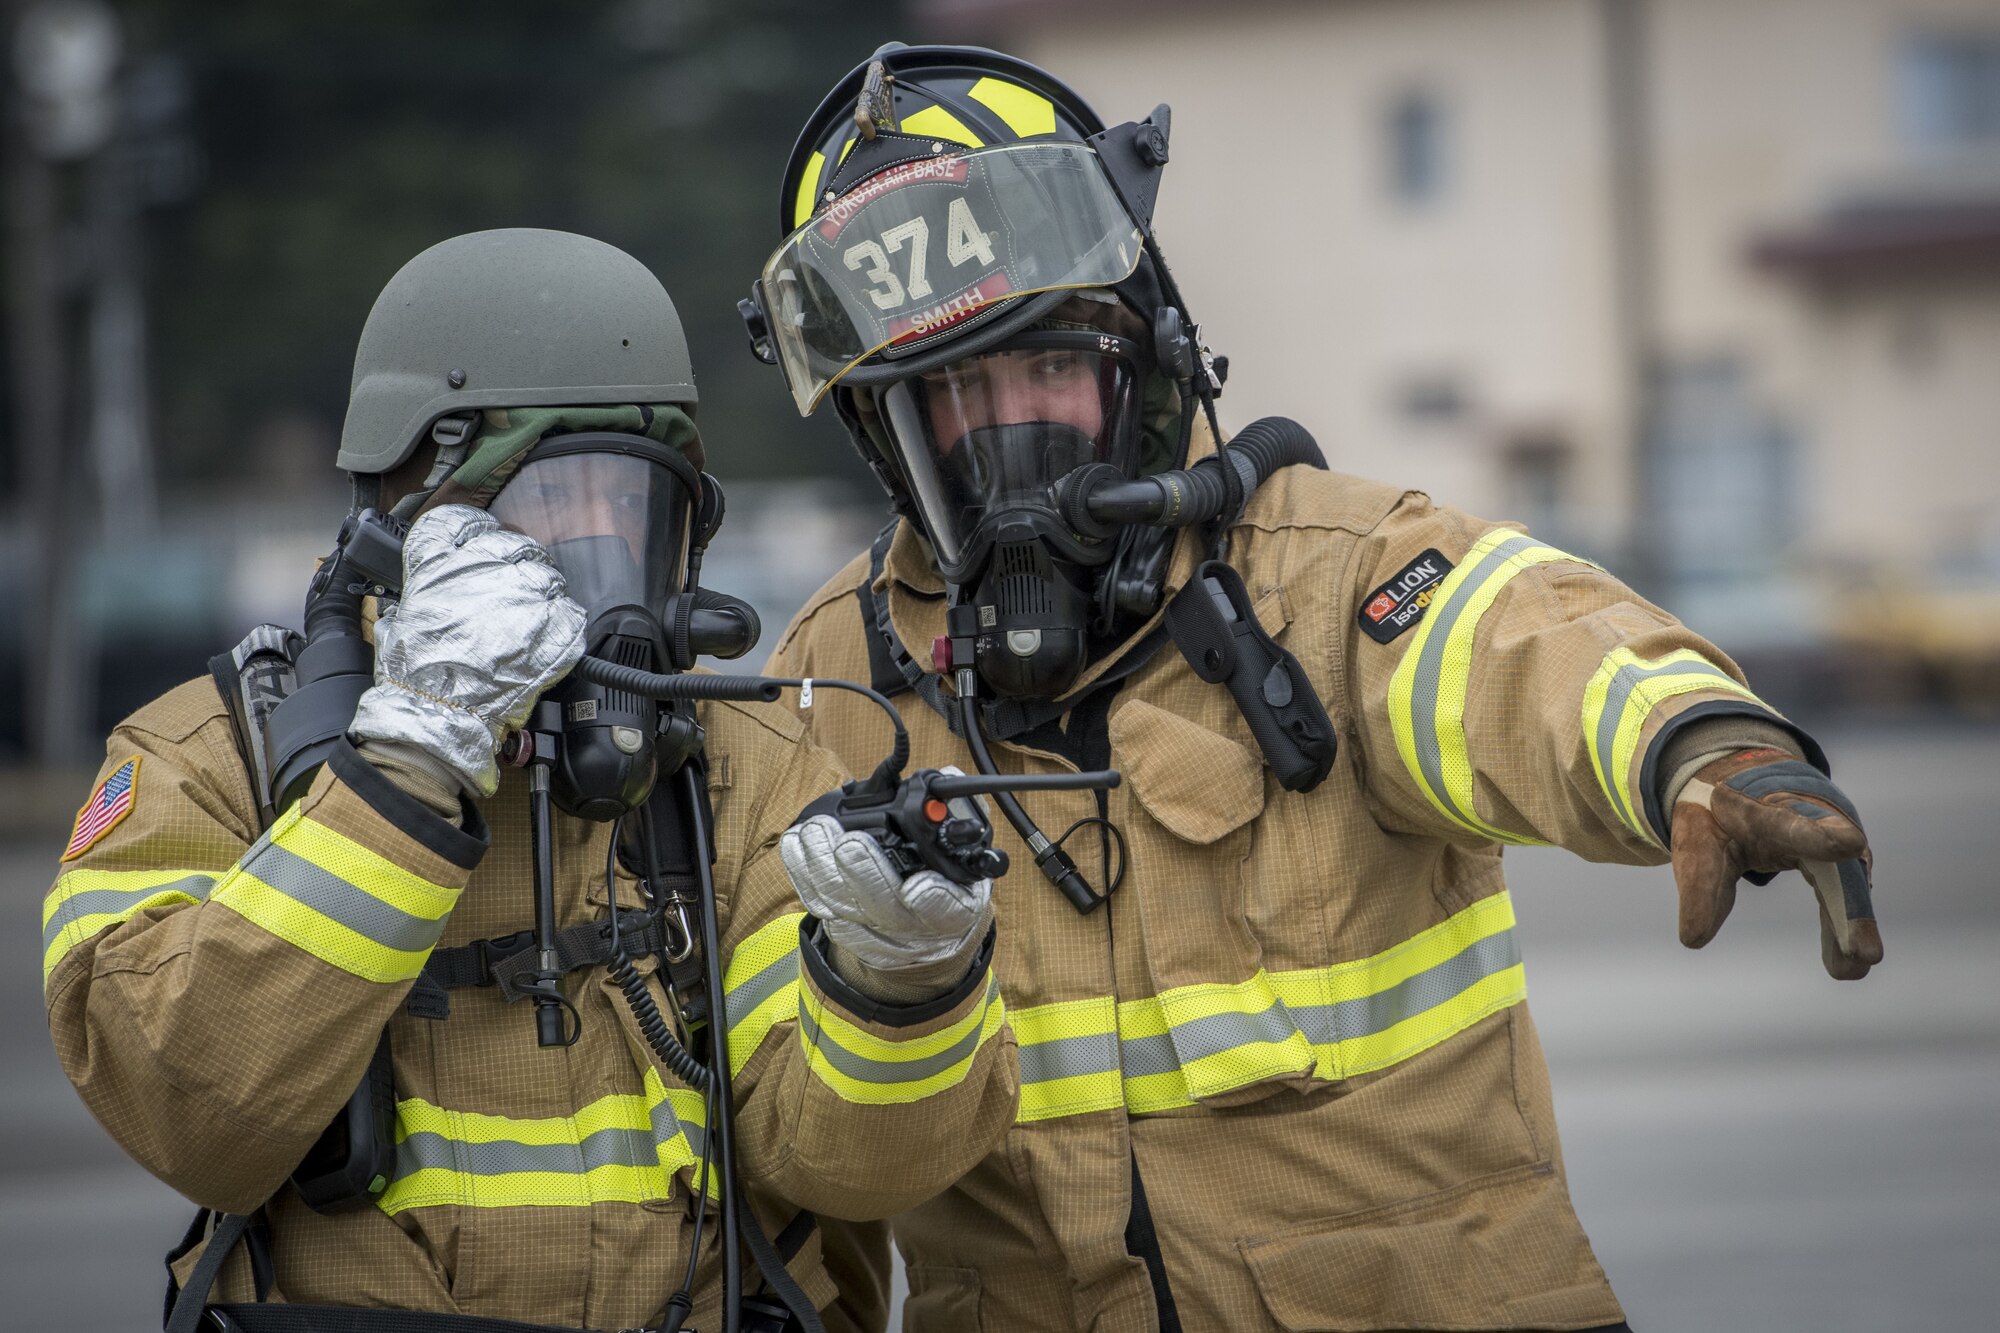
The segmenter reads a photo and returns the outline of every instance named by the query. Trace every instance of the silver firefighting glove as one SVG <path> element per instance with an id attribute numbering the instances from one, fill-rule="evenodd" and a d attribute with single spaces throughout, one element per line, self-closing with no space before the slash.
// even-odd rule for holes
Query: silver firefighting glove
<path id="1" fill-rule="evenodd" d="M 532 538 L 504 529 L 485 509 L 449 504 L 425 514 L 414 523 L 404 546 L 404 585 L 400 601 L 384 608 L 376 624 L 375 685 L 364 693 L 350 731 L 367 754 L 378 750 L 405 768 L 429 769 L 467 792 L 490 797 L 498 786 L 497 751 L 506 733 L 523 725 L 539 695 L 566 674 L 584 650 L 585 612 L 566 595 L 565 583 L 546 553 Z"/>
<path id="2" fill-rule="evenodd" d="M 1679 783 L 1672 805 L 1672 864 L 1680 899 L 1680 937 L 1689 948 L 1700 948 L 1713 938 L 1732 910 L 1739 876 L 1798 869 L 1816 892 L 1821 926 L 1823 965 L 1835 979 L 1860 979 L 1884 956 L 1872 898 L 1872 854 L 1855 806 L 1821 771 L 1782 748 L 1756 748 L 1694 759 L 1695 771 Z"/>
<path id="3" fill-rule="evenodd" d="M 964 886 L 929 868 L 904 877 L 874 838 L 865 832 L 844 830 L 832 816 L 820 815 L 798 823 L 781 837 L 780 854 L 805 909 L 824 923 L 830 961 L 841 977 L 869 997 L 891 1003 L 914 1003 L 942 994 L 963 979 L 993 920 L 990 878 Z"/>

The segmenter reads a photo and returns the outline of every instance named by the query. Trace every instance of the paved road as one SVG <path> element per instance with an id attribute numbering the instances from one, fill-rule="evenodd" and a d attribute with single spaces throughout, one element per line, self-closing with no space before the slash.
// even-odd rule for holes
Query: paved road
<path id="1" fill-rule="evenodd" d="M 1662 872 L 1589 867 L 1547 851 L 1510 856 L 1536 1011 L 1549 1050 L 1574 1194 L 1597 1251 L 1641 1333 L 1841 1333 L 1993 1327 L 1990 1272 L 2000 1247 L 2000 883 L 1986 843 L 2000 828 L 2000 730 L 1934 727 L 1850 729 L 1825 735 L 1843 782 L 1868 816 L 1880 863 L 1889 960 L 1863 985 L 1836 985 L 1820 971 L 1810 893 L 1795 880 L 1746 894 L 1727 930 L 1707 951 L 1690 955 L 1673 940 L 1673 898 Z M 0 997 L 17 1020 L 0 1031 L 8 1078 L 0 1084 L 0 1285 L 8 1326 L 56 1333 L 157 1328 L 158 1256 L 183 1225 L 187 1207 L 120 1156 L 63 1083 L 42 1029 L 27 919 L 45 888 L 55 843 L 0 849 L 0 899 L 11 904 L 14 967 L 0 974 Z"/>

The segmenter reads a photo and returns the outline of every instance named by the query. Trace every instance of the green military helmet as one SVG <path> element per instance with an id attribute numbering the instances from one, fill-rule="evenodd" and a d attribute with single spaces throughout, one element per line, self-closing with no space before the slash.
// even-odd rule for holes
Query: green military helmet
<path id="1" fill-rule="evenodd" d="M 406 460 L 440 417 L 490 408 L 695 403 L 697 396 L 686 338 L 671 298 L 646 266 L 613 246 L 581 235 L 538 229 L 500 229 L 460 235 L 430 247 L 403 266 L 378 296 L 361 334 L 337 461 L 349 473 L 386 473 Z"/>

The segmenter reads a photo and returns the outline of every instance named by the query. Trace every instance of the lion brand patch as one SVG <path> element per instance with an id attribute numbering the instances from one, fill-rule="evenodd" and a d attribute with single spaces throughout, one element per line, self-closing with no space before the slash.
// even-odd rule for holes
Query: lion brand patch
<path id="1" fill-rule="evenodd" d="M 1428 549 L 1406 565 L 1395 575 L 1368 595 L 1362 604 L 1357 618 L 1361 629 L 1378 643 L 1386 644 L 1421 621 L 1440 584 L 1454 567 L 1437 549 Z"/>
<path id="2" fill-rule="evenodd" d="M 77 814 L 70 841 L 60 860 L 66 862 L 75 859 L 97 842 L 130 813 L 136 803 L 136 777 L 141 757 L 135 755 L 122 764 L 101 782 Z"/>

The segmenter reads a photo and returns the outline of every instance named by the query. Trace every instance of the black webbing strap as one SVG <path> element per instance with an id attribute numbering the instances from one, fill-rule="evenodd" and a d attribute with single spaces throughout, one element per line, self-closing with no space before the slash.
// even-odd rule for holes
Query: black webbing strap
<path id="1" fill-rule="evenodd" d="M 171 1263 L 197 1244 L 212 1213 L 204 1209 L 199 1211 L 182 1244 L 169 1257 L 168 1307 L 163 1325 L 164 1333 L 193 1333 L 200 1325 L 207 1296 L 220 1273 L 221 1268 L 239 1241 L 249 1233 L 257 1213 L 224 1215 L 217 1220 L 207 1246 L 189 1276 L 187 1284 L 176 1289 L 171 1274 Z M 269 1287 L 268 1279 L 260 1276 L 257 1282 L 260 1297 Z M 253 1272 L 258 1268 L 253 1255 Z"/>
<path id="2" fill-rule="evenodd" d="M 816 1215 L 810 1211 L 801 1209 L 772 1242 L 784 1262 L 789 1263 L 799 1252 L 818 1224 Z"/>
<path id="3" fill-rule="evenodd" d="M 494 985 L 508 1003 L 523 998 L 520 981 L 538 970 L 534 930 L 523 930 L 506 936 L 472 941 L 465 945 L 434 949 L 405 1001 L 412 1016 L 441 1020 L 449 1016 L 449 989 Z M 557 932 L 557 968 L 564 973 L 607 962 L 614 956 L 609 919 L 581 923 Z M 659 929 L 649 912 L 620 908 L 619 913 L 619 942 L 629 957 L 639 957 L 651 952 L 660 942 Z"/>
<path id="4" fill-rule="evenodd" d="M 197 1333 L 207 1312 L 210 1326 L 250 1333 L 548 1333 L 549 1326 L 471 1316 L 359 1308 L 261 1303 L 261 1298 L 270 1288 L 268 1248 L 260 1264 L 254 1245 L 252 1256 L 260 1304 L 205 1305 L 205 1299 L 234 1245 L 262 1223 L 256 1214 L 223 1216 L 185 1288 L 169 1290 L 164 1333 Z M 744 1239 L 767 1283 L 791 1311 L 801 1333 L 825 1333 L 816 1308 L 785 1267 L 815 1230 L 817 1219 L 811 1211 L 801 1210 L 772 1242 L 746 1209 Z M 211 1214 L 202 1209 L 169 1263 L 198 1244 Z"/>
<path id="5" fill-rule="evenodd" d="M 224 1333 L 239 1330 L 243 1333 L 576 1333 L 575 1329 L 559 1330 L 552 1326 L 464 1315 L 367 1308 L 280 1304 L 229 1304 L 206 1307 L 214 1327 Z"/>
<path id="6" fill-rule="evenodd" d="M 826 1333 L 816 1306 L 786 1268 L 786 1257 L 772 1240 L 764 1235 L 761 1225 L 749 1207 L 738 1205 L 738 1229 L 767 1286 L 788 1308 L 801 1333 Z M 810 1233 L 814 1218 L 809 1212 L 803 1212 L 780 1233 L 780 1244 L 791 1238 L 793 1255 Z M 807 1219 L 808 1225 L 799 1227 L 799 1218 Z"/>

